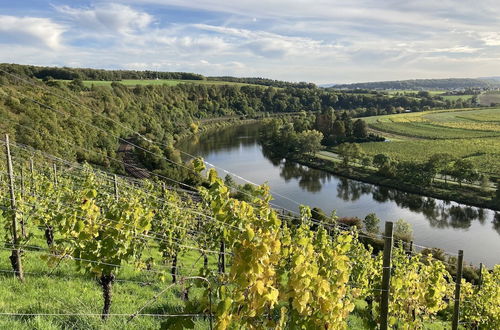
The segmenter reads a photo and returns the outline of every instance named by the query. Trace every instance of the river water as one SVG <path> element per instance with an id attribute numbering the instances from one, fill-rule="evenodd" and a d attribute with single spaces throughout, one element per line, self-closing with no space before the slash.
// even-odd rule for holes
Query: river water
<path id="1" fill-rule="evenodd" d="M 190 154 L 203 157 L 207 162 L 258 184 L 267 182 L 273 191 L 282 196 L 274 195 L 273 204 L 291 210 L 298 211 L 298 205 L 292 201 L 323 209 L 328 215 L 334 208 L 339 216 L 356 216 L 363 219 L 368 213 L 375 213 L 381 220 L 381 231 L 383 231 L 383 221 L 395 221 L 401 217 L 412 225 L 415 245 L 440 248 L 451 254 L 456 254 L 459 249 L 464 250 L 464 260 L 477 265 L 482 262 L 489 266 L 500 263 L 500 213 L 494 211 L 412 194 L 344 178 L 281 159 L 274 159 L 265 154 L 258 142 L 259 123 L 238 126 L 226 128 L 194 137 L 179 143 L 178 148 Z M 227 174 L 218 170 L 220 177 Z M 245 183 L 233 176 L 237 182 Z"/>

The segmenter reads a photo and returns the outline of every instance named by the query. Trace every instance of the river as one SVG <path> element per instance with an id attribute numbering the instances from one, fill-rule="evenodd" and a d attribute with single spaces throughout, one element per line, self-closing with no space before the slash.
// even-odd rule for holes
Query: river
<path id="1" fill-rule="evenodd" d="M 488 266 L 500 263 L 500 213 L 494 211 L 412 194 L 344 178 L 281 159 L 273 159 L 264 153 L 258 141 L 258 132 L 260 125 L 257 123 L 225 128 L 188 139 L 179 143 L 178 148 L 190 154 L 203 157 L 207 162 L 258 184 L 266 182 L 273 192 L 283 196 L 274 195 L 272 203 L 284 208 L 297 211 L 299 207 L 293 201 L 322 209 L 329 215 L 334 209 L 339 216 L 355 216 L 363 219 L 368 213 L 375 213 L 382 220 L 380 226 L 383 231 L 383 221 L 395 221 L 401 218 L 412 224 L 415 245 L 437 247 L 455 255 L 459 249 L 464 250 L 464 260 L 477 265 L 482 262 Z M 220 177 L 226 175 L 223 171 L 219 170 Z M 245 183 L 233 176 L 237 182 Z"/>

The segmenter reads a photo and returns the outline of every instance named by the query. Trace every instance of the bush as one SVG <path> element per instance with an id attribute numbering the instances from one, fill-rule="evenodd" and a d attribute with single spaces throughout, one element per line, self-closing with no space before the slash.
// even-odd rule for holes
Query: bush
<path id="1" fill-rule="evenodd" d="M 356 217 L 341 217 L 336 220 L 340 223 L 348 226 L 351 227 L 361 228 L 362 226 L 362 221 L 360 218 Z"/>
<path id="2" fill-rule="evenodd" d="M 394 238 L 408 242 L 412 240 L 413 236 L 413 230 L 411 224 L 410 224 L 406 221 L 402 219 L 398 219 L 394 227 Z"/>

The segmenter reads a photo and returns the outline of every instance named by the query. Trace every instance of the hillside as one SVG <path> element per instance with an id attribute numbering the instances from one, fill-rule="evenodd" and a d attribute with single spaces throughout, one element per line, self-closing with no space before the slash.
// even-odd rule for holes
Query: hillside
<path id="1" fill-rule="evenodd" d="M 106 160 L 104 156 L 115 157 L 120 139 L 135 139 L 140 146 L 147 146 L 148 142 L 132 134 L 130 130 L 159 141 L 164 145 L 171 146 L 179 136 L 197 130 L 201 120 L 223 117 L 249 118 L 268 113 L 316 112 L 331 109 L 351 111 L 351 116 L 387 114 L 402 108 L 420 109 L 424 107 L 453 107 L 455 102 L 427 96 L 394 96 L 373 94 L 361 95 L 329 91 L 316 88 L 278 88 L 249 85 L 184 84 L 170 85 L 125 85 L 114 81 L 106 86 L 86 86 L 81 80 L 61 81 L 48 78 L 41 82 L 39 73 L 33 72 L 34 67 L 18 65 L 0 65 L 0 129 L 11 134 L 13 140 L 71 160 L 86 161 L 107 168 L 120 169 L 117 165 Z M 170 165 L 149 154 L 137 154 L 150 170 L 157 170 L 167 174 Z M 173 147 L 154 151 L 169 158 L 179 159 Z M 116 71 L 96 70 L 105 76 L 114 75 Z M 81 72 L 76 69 L 61 68 L 62 72 Z M 95 127 L 89 127 L 83 120 L 90 120 Z M 114 138 L 103 135 L 104 131 L 110 133 Z"/>
<path id="2" fill-rule="evenodd" d="M 481 88 L 489 88 L 496 85 L 493 80 L 464 78 L 449 78 L 445 79 L 419 79 L 395 81 L 389 81 L 371 82 L 347 84 L 338 84 L 331 87 L 335 89 L 367 89 L 374 90 L 372 89 L 381 90 L 451 90 L 458 89 Z"/>

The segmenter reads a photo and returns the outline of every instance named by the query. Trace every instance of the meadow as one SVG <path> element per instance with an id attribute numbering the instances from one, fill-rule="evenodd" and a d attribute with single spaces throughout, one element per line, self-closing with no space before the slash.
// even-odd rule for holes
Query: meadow
<path id="1" fill-rule="evenodd" d="M 382 116 L 365 118 L 370 128 L 378 134 L 384 135 L 388 138 L 388 142 L 374 142 L 362 144 L 363 151 L 371 155 L 381 153 L 388 154 L 391 158 L 403 161 L 425 161 L 434 153 L 450 153 L 457 157 L 469 159 L 479 168 L 481 172 L 496 175 L 500 175 L 500 109 L 494 108 L 477 108 L 475 109 L 441 110 Z"/>
<path id="2" fill-rule="evenodd" d="M 252 84 L 222 81 L 202 80 L 178 80 L 164 79 L 160 79 L 144 80 L 138 79 L 136 80 L 126 80 L 116 81 L 122 84 L 127 86 L 146 85 L 164 85 L 173 86 L 184 83 L 189 84 L 212 85 L 222 85 L 243 86 L 247 86 Z M 93 81 L 83 81 L 85 86 L 90 87 L 93 85 L 98 86 L 110 86 L 113 81 L 103 81 L 95 80 Z M 253 86 L 259 86 L 261 85 L 251 85 Z"/>

